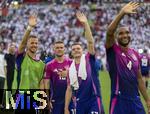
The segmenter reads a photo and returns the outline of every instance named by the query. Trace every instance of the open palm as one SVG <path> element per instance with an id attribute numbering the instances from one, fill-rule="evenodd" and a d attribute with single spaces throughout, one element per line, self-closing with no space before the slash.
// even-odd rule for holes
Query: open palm
<path id="1" fill-rule="evenodd" d="M 82 23 L 86 23 L 87 21 L 87 19 L 85 15 L 79 11 L 76 13 L 76 15 L 78 20 Z"/>
<path id="2" fill-rule="evenodd" d="M 135 13 L 137 12 L 135 10 L 140 6 L 139 3 L 133 2 L 129 2 L 129 3 L 125 5 L 122 9 L 123 12 L 128 14 Z"/>
<path id="3" fill-rule="evenodd" d="M 29 19 L 29 25 L 33 27 L 36 26 L 37 22 L 37 17 L 35 16 L 30 16 Z"/>

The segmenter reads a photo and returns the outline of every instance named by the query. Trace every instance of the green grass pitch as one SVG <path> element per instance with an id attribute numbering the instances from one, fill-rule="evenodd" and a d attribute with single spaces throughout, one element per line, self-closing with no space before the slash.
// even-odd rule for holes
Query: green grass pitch
<path id="1" fill-rule="evenodd" d="M 102 98 L 103 104 L 104 106 L 105 114 L 109 114 L 109 109 L 110 95 L 110 80 L 108 72 L 104 71 L 100 72 L 100 80 L 101 84 Z M 141 96 L 142 101 L 146 111 L 147 111 L 147 107 L 146 107 L 143 97 Z M 148 90 L 148 94 L 150 95 L 150 87 Z M 149 84 L 150 86 L 150 83 Z"/>

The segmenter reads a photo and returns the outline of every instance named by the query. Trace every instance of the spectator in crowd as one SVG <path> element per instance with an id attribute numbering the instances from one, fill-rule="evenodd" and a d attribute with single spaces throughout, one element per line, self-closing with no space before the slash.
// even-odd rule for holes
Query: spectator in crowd
<path id="1" fill-rule="evenodd" d="M 0 108 L 3 108 L 3 102 L 4 92 L 4 88 L 6 76 L 6 62 L 4 58 L 3 47 L 2 43 L 0 43 L 1 44 L 0 47 Z"/>
<path id="2" fill-rule="evenodd" d="M 6 69 L 7 67 L 7 75 L 6 73 L 7 81 L 7 89 L 11 89 L 12 88 L 12 84 L 14 77 L 15 63 L 15 57 L 16 45 L 14 42 L 10 43 L 8 49 L 8 53 L 5 54 L 5 58 L 7 65 Z"/>
<path id="3" fill-rule="evenodd" d="M 69 51 L 66 51 L 66 55 L 71 50 L 70 48 L 74 40 L 75 41 L 81 41 L 83 45 L 84 50 L 86 46 L 86 42 L 82 35 L 83 33 L 83 29 L 74 16 L 74 11 L 77 9 L 74 7 L 72 7 L 72 4 L 51 4 L 49 5 L 45 4 L 41 5 L 37 4 L 36 5 L 32 4 L 24 4 L 21 8 L 17 9 L 14 9 L 10 7 L 8 17 L 6 18 L 0 18 L 1 23 L 0 30 L 0 36 L 3 41 L 6 42 L 16 41 L 17 45 L 21 40 L 21 38 L 23 34 L 23 32 L 27 23 L 23 23 L 28 21 L 27 20 L 27 16 L 30 14 L 35 12 L 38 13 L 38 20 L 39 22 L 36 28 L 32 33 L 36 33 L 38 37 L 42 37 L 42 39 L 40 39 L 39 52 L 44 51 L 46 51 L 46 53 L 52 53 L 52 45 L 55 41 L 60 40 L 64 41 L 64 43 L 67 47 Z M 106 31 L 108 23 L 114 19 L 114 16 L 118 11 L 122 4 L 121 3 L 117 3 L 118 0 L 116 0 L 116 3 L 110 3 L 113 5 L 110 5 L 108 1 L 112 1 L 110 0 L 102 0 L 102 6 L 97 5 L 97 4 L 91 2 L 90 1 L 88 5 L 86 4 L 79 4 L 78 9 L 80 9 L 84 11 L 87 15 L 89 20 L 90 26 L 92 26 L 93 34 L 93 36 L 95 40 L 95 48 L 100 51 L 100 56 L 104 64 L 105 64 L 105 56 L 106 58 L 105 51 L 104 43 L 105 41 Z M 145 3 L 143 3 L 141 8 L 139 8 L 138 12 L 140 13 L 133 15 L 133 18 L 128 18 L 131 16 L 125 16 L 124 20 L 120 23 L 124 24 L 129 25 L 132 33 L 133 33 L 133 38 L 131 42 L 131 47 L 137 50 L 140 48 L 145 49 L 143 48 L 149 49 L 150 45 L 150 28 L 149 23 L 150 25 L 150 19 L 149 14 L 150 10 L 149 6 Z M 70 2 L 72 1 L 67 1 Z"/>

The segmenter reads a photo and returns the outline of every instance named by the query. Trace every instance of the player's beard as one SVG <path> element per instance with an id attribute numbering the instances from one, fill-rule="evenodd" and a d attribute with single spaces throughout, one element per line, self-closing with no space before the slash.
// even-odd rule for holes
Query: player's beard
<path id="1" fill-rule="evenodd" d="M 129 45 L 130 41 L 130 39 L 132 38 L 128 37 L 128 42 L 126 43 L 125 44 L 122 40 L 118 40 L 119 45 L 124 46 L 122 47 L 127 47 Z"/>
<path id="2" fill-rule="evenodd" d="M 30 52 L 34 54 L 35 54 L 37 50 L 35 51 L 34 51 L 31 49 L 29 49 Z"/>
<path id="3" fill-rule="evenodd" d="M 59 55 L 57 54 L 55 55 L 58 57 L 62 57 L 64 54 Z"/>

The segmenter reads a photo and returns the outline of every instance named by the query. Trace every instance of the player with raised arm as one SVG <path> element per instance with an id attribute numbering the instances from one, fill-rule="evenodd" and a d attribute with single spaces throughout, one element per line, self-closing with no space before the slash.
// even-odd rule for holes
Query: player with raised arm
<path id="1" fill-rule="evenodd" d="M 111 93 L 110 110 L 110 114 L 145 114 L 144 108 L 140 99 L 139 89 L 143 96 L 147 105 L 149 112 L 150 110 L 150 99 L 148 96 L 142 77 L 141 73 L 140 66 L 139 56 L 137 52 L 129 47 L 129 44 L 131 39 L 131 35 L 128 27 L 124 26 L 117 28 L 121 20 L 125 15 L 130 14 L 136 13 L 136 9 L 139 7 L 139 3 L 131 2 L 124 6 L 116 17 L 111 23 L 108 27 L 106 41 L 106 50 L 108 66 L 111 82 Z"/>
<path id="2" fill-rule="evenodd" d="M 74 105 L 75 107 L 74 114 L 101 114 L 101 109 L 102 103 L 100 97 L 100 86 L 98 77 L 99 75 L 96 69 L 95 58 L 94 41 L 87 18 L 86 17 L 83 13 L 79 12 L 77 12 L 76 15 L 78 20 L 84 25 L 85 31 L 85 35 L 87 42 L 88 53 L 87 54 L 83 54 L 83 49 L 81 44 L 77 42 L 72 45 L 72 55 L 74 60 L 70 66 L 69 71 L 69 78 L 68 85 L 66 93 L 65 105 L 65 109 L 64 110 L 65 114 L 69 114 L 68 108 L 72 95 L 74 99 Z"/>
<path id="3" fill-rule="evenodd" d="M 36 26 L 37 22 L 37 17 L 33 16 L 30 16 L 29 20 L 29 24 L 26 31 L 24 36 L 19 46 L 17 53 L 16 61 L 17 65 L 16 66 L 14 78 L 12 89 L 16 89 L 25 91 L 33 89 L 40 89 L 41 85 L 43 85 L 43 82 L 41 81 L 43 77 L 45 65 L 39 58 L 37 58 L 36 54 L 38 47 L 38 40 L 37 36 L 31 35 L 30 34 L 30 33 L 35 26 Z M 16 113 L 21 113 L 20 110 L 16 110 L 15 114 Z M 29 107 L 33 109 L 37 106 L 35 106 Z M 32 113 L 35 113 L 34 109 Z M 31 111 L 29 110 L 23 110 L 26 111 Z M 31 90 L 30 92 L 32 93 Z"/>

